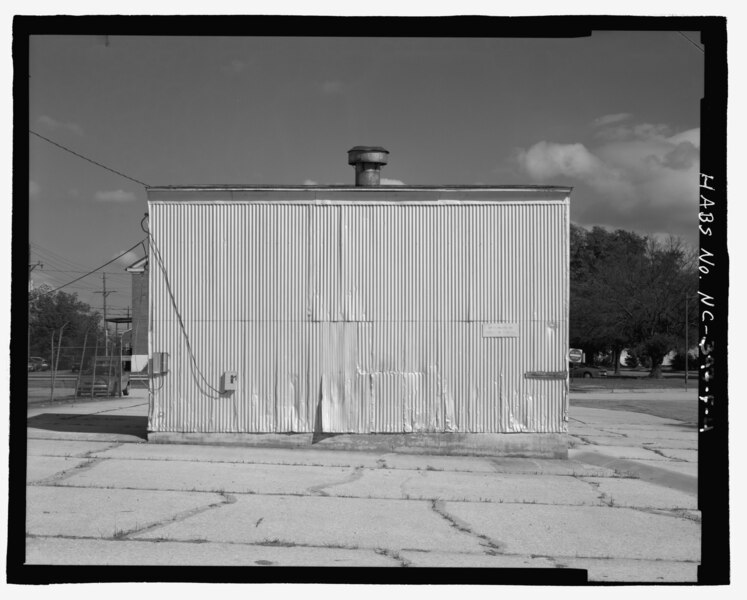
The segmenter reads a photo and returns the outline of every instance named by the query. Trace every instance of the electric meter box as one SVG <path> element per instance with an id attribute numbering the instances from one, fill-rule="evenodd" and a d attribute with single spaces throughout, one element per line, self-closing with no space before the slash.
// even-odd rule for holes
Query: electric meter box
<path id="1" fill-rule="evenodd" d="M 166 352 L 154 352 L 152 356 L 151 363 L 151 373 L 154 375 L 162 375 L 168 373 L 169 360 L 169 354 Z"/>
<path id="2" fill-rule="evenodd" d="M 237 383 L 238 375 L 237 371 L 227 371 L 222 374 L 221 379 L 221 392 L 223 393 L 237 390 Z"/>

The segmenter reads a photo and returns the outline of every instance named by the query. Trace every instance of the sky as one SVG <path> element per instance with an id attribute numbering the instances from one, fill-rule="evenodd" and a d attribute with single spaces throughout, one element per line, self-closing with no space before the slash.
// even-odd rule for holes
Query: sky
<path id="1" fill-rule="evenodd" d="M 703 90 L 703 56 L 697 32 L 646 32 L 604 31 L 585 38 L 348 38 L 40 36 L 30 39 L 29 130 L 130 178 L 123 177 L 73 155 L 29 133 L 29 236 L 31 247 L 34 285 L 60 286 L 114 258 L 146 237 L 139 223 L 147 210 L 145 185 L 220 184 L 353 184 L 355 171 L 347 164 L 347 150 L 356 145 L 381 145 L 391 152 L 381 182 L 421 185 L 572 185 L 571 220 L 578 225 L 625 229 L 660 238 L 672 234 L 697 247 L 697 225 L 700 107 Z M 139 247 L 105 268 L 110 315 L 124 315 L 130 303 L 130 283 L 124 268 L 144 254 Z M 101 271 L 65 289 L 101 310 Z"/>

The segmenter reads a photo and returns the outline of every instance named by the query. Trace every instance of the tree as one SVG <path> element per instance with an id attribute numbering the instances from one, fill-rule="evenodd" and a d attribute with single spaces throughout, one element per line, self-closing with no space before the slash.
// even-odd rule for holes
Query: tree
<path id="1" fill-rule="evenodd" d="M 689 314 L 695 315 L 697 280 L 695 254 L 687 249 L 681 241 L 672 237 L 663 242 L 622 230 L 612 232 L 596 227 L 589 231 L 572 225 L 570 271 L 571 280 L 570 343 L 583 348 L 588 352 L 612 352 L 615 372 L 619 372 L 619 355 L 624 348 L 633 348 L 638 357 L 651 364 L 650 377 L 660 377 L 663 357 L 679 345 L 684 337 L 684 304 L 687 298 L 693 308 Z"/>
<path id="2" fill-rule="evenodd" d="M 50 288 L 45 285 L 29 292 L 30 344 L 30 355 L 52 359 L 52 337 L 54 333 L 56 346 L 60 330 L 64 326 L 64 346 L 83 346 L 85 337 L 89 334 L 88 343 L 95 343 L 95 336 L 100 334 L 98 326 L 101 318 L 99 313 L 91 310 L 89 305 L 78 300 L 77 295 L 58 292 L 50 293 Z M 72 357 L 67 356 L 60 360 L 60 368 L 68 368 Z"/>

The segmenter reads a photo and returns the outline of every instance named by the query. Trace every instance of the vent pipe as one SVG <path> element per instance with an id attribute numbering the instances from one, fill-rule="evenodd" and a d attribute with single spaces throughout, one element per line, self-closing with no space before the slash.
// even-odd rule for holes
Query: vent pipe
<path id="1" fill-rule="evenodd" d="M 355 186 L 378 186 L 380 183 L 380 170 L 383 165 L 387 164 L 389 151 L 381 147 L 367 146 L 356 146 L 348 151 L 348 164 L 355 166 L 356 177 L 355 182 Z"/>

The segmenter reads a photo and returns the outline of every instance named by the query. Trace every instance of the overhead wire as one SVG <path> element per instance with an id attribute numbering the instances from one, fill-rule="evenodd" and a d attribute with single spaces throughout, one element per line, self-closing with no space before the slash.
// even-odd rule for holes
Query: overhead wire
<path id="1" fill-rule="evenodd" d="M 149 187 L 147 184 L 123 173 L 91 159 L 70 149 L 65 146 L 54 141 L 34 131 L 29 129 L 29 133 L 36 136 L 41 139 L 65 151 L 86 161 L 118 175 L 145 187 Z"/>
<path id="2" fill-rule="evenodd" d="M 45 294 L 53 293 L 59 290 L 71 285 L 92 274 L 100 270 L 104 267 L 112 263 L 136 248 L 141 245 L 143 241 L 139 241 L 139 242 L 130 248 L 126 250 L 119 255 L 107 262 L 77 278 L 67 283 L 52 290 L 45 292 Z"/>
<path id="3" fill-rule="evenodd" d="M 77 268 L 88 269 L 88 267 L 76 261 L 74 261 L 55 252 L 41 245 L 36 242 L 30 242 L 31 247 L 37 251 L 47 255 L 50 257 L 63 263 L 66 263 Z"/>

